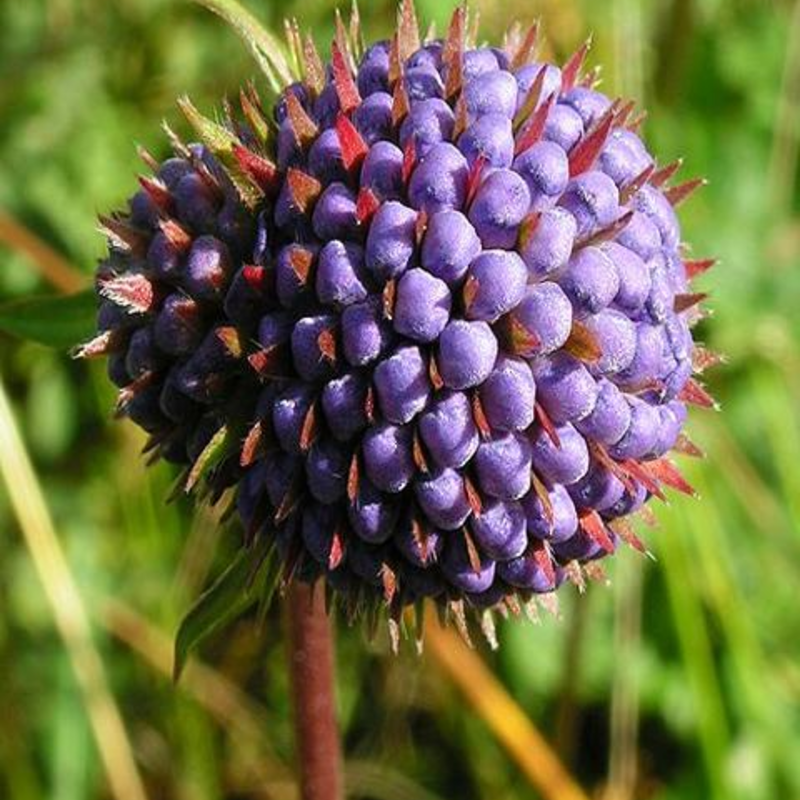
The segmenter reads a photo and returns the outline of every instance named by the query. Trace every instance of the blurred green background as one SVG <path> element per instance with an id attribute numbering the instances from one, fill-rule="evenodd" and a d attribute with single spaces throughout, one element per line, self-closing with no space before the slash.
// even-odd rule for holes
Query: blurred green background
<path id="1" fill-rule="evenodd" d="M 708 379 L 724 413 L 694 412 L 689 431 L 708 459 L 683 464 L 703 499 L 676 498 L 658 509 L 659 529 L 644 531 L 656 564 L 627 551 L 609 565 L 610 586 L 562 593 L 562 619 L 500 626 L 501 650 L 479 653 L 591 797 L 762 800 L 800 798 L 800 271 L 797 164 L 800 129 L 800 4 L 781 0 L 529 0 L 477 2 L 486 39 L 497 39 L 511 19 L 543 18 L 553 55 L 562 60 L 593 30 L 592 64 L 604 64 L 604 89 L 637 97 L 650 111 L 644 134 L 663 164 L 683 155 L 688 175 L 706 174 L 711 185 L 682 207 L 683 226 L 696 256 L 718 255 L 722 263 L 701 280 L 715 314 L 700 329 L 701 339 L 730 358 Z M 131 752 L 149 797 L 188 800 L 296 797 L 280 613 L 273 612 L 259 634 L 246 619 L 202 649 L 202 662 L 177 689 L 169 682 L 170 640 L 182 613 L 236 544 L 236 529 L 219 529 L 208 515 L 193 518 L 187 505 L 162 503 L 174 477 L 164 465 L 147 470 L 138 456 L 142 441 L 131 426 L 111 423 L 112 396 L 99 366 L 73 363 L 67 355 L 0 336 L 0 370 L 92 626 L 111 694 L 91 683 L 98 665 L 73 642 L 72 655 L 88 660 L 89 698 L 76 681 L 53 611 L 74 622 L 69 594 L 47 600 L 4 486 L 0 491 L 0 797 L 12 800 L 139 799 L 134 780 L 122 770 L 112 795 L 91 727 L 108 731 L 105 750 L 124 767 Z M 234 35 L 203 9 L 174 0 L 0 0 L 0 300 L 72 286 L 75 271 L 88 278 L 104 244 L 95 229 L 95 213 L 119 205 L 133 187 L 138 165 L 134 143 L 165 155 L 162 117 L 181 127 L 173 98 L 187 91 L 204 111 L 256 70 Z M 384 641 L 366 645 L 360 632 L 339 627 L 339 694 L 351 798 L 520 800 L 540 796 L 430 655 L 389 657 Z M 325 49 L 332 36 L 333 3 L 254 2 L 250 6 L 277 31 L 284 15 L 297 15 Z M 360 9 L 369 39 L 388 34 L 395 10 L 388 0 L 372 0 Z M 419 0 L 421 19 L 445 25 L 451 3 Z M 128 736 L 114 728 L 113 707 L 120 711 Z M 36 510 L 27 493 L 22 510 Z"/>

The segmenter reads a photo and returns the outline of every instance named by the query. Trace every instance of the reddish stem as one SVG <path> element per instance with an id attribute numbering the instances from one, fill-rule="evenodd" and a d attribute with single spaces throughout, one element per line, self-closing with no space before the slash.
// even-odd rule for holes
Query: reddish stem
<path id="1" fill-rule="evenodd" d="M 300 775 L 303 800 L 341 800 L 343 796 L 341 751 L 335 711 L 334 686 L 334 651 L 329 618 L 325 612 L 323 592 L 319 586 L 315 592 L 309 586 L 295 582 L 288 592 L 288 658 L 293 696 L 297 758 Z"/>

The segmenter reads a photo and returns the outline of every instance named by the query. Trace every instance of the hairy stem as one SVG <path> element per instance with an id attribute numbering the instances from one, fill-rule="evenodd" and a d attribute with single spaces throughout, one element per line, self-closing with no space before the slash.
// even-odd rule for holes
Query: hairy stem
<path id="1" fill-rule="evenodd" d="M 334 655 L 330 622 L 325 611 L 323 593 L 298 582 L 291 587 L 288 596 L 288 658 L 293 694 L 297 757 L 303 800 L 339 800 L 343 797 L 342 784 L 341 751 L 335 712 L 334 685 Z"/>

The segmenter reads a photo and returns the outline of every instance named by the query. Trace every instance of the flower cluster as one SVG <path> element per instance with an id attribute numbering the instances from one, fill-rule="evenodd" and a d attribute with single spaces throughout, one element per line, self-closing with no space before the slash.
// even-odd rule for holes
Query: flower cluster
<path id="1" fill-rule="evenodd" d="M 386 601 L 394 615 L 420 598 L 481 608 L 546 594 L 616 549 L 620 537 L 642 550 L 626 519 L 667 486 L 691 492 L 666 454 L 695 450 L 682 432 L 688 403 L 713 403 L 691 374 L 708 359 L 691 341 L 701 295 L 691 290 L 689 281 L 712 262 L 685 260 L 674 206 L 700 183 L 670 184 L 679 164 L 658 166 L 639 137 L 634 104 L 614 101 L 596 89 L 596 74 L 584 71 L 585 46 L 561 68 L 535 59 L 536 29 L 509 37 L 502 48 L 469 47 L 464 10 L 456 10 L 446 39 L 420 42 L 412 6 L 404 3 L 396 36 L 365 49 L 341 27 L 325 65 L 311 43 L 293 42 L 303 78 L 286 87 L 268 115 L 251 89 L 242 93 L 240 118 L 213 124 L 184 103 L 205 144 L 185 146 L 173 136 L 176 156 L 154 167 L 125 212 L 104 219 L 111 250 L 97 272 L 100 334 L 82 352 L 108 354 L 110 379 L 121 388 L 119 410 L 147 431 L 154 454 L 186 466 L 190 485 L 202 475 L 216 498 L 233 486 L 248 540 L 267 540 L 280 558 L 284 579 L 324 580 L 352 606 Z"/>

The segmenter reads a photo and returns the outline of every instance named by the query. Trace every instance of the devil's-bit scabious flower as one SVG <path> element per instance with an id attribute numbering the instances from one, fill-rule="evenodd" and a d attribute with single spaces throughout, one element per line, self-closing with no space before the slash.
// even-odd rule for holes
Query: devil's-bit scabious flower
<path id="1" fill-rule="evenodd" d="M 712 262 L 686 261 L 674 206 L 700 183 L 670 184 L 678 165 L 659 166 L 640 139 L 633 104 L 611 99 L 596 90 L 594 73 L 584 73 L 585 46 L 561 68 L 535 60 L 536 27 L 496 48 L 470 46 L 464 10 L 455 11 L 446 39 L 420 42 L 412 5 L 403 3 L 396 35 L 361 51 L 359 35 L 339 29 L 328 65 L 290 29 L 301 78 L 286 88 L 268 113 L 250 88 L 241 94 L 242 117 L 213 124 L 183 103 L 205 144 L 185 146 L 172 134 L 175 157 L 153 167 L 125 211 L 103 219 L 110 250 L 97 272 L 100 334 L 82 352 L 108 354 L 109 377 L 120 389 L 119 410 L 149 433 L 152 454 L 185 466 L 190 486 L 201 478 L 215 499 L 232 489 L 248 542 L 265 540 L 281 562 L 283 580 L 325 581 L 353 613 L 385 603 L 396 620 L 403 607 L 427 596 L 457 613 L 504 604 L 512 610 L 556 589 L 566 576 L 578 582 L 622 541 L 643 548 L 625 520 L 668 487 L 691 492 L 666 454 L 695 449 L 682 433 L 687 403 L 712 404 L 691 373 L 709 357 L 693 346 L 690 328 L 703 295 L 691 291 L 690 280 Z"/>

